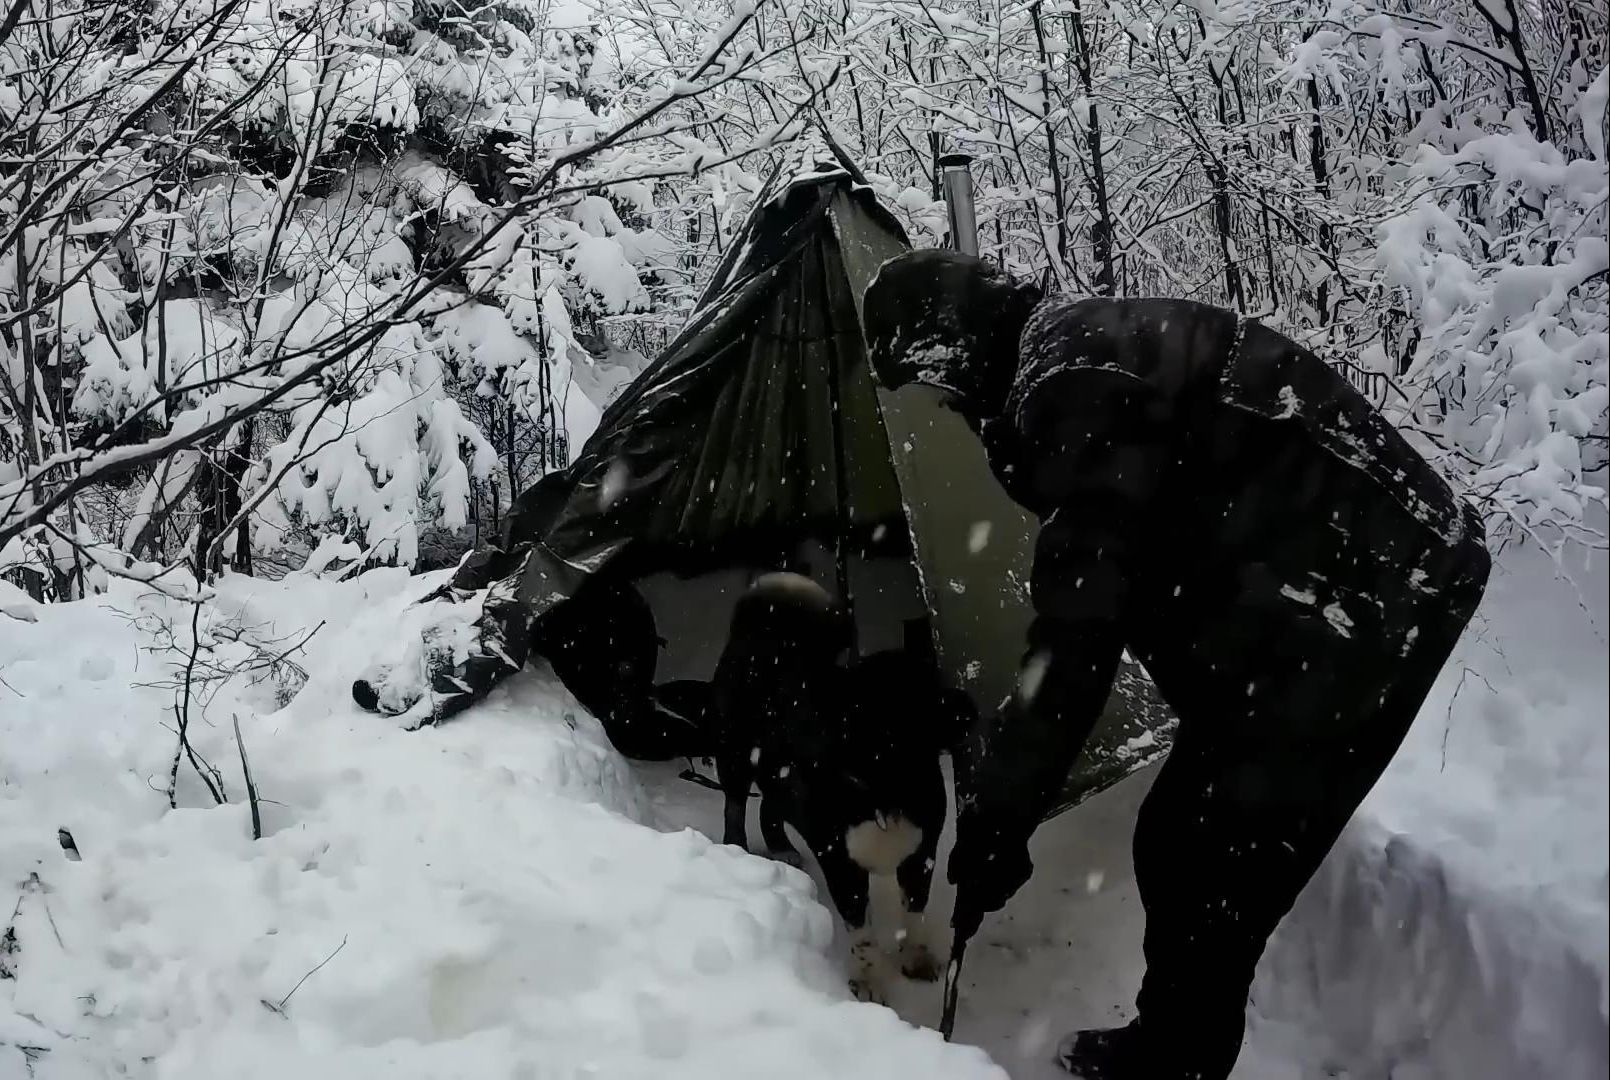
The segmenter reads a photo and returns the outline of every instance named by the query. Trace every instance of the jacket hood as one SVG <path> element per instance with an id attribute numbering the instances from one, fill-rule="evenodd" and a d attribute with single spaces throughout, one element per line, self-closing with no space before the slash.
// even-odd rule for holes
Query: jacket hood
<path id="1" fill-rule="evenodd" d="M 863 320 L 870 360 L 879 381 L 892 390 L 914 382 L 950 391 L 957 411 L 982 421 L 1001 410 L 1018 365 L 1018 338 L 1042 294 L 1036 286 L 1012 278 L 985 260 L 949 250 L 928 249 L 904 254 L 883 264 L 866 293 Z"/>

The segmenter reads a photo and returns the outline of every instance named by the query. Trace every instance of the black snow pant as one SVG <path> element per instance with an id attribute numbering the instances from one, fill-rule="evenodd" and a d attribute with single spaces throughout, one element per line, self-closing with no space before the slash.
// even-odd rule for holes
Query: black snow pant
<path id="1" fill-rule="evenodd" d="M 1294 649 L 1283 657 L 1254 657 L 1252 665 L 1269 685 L 1257 686 L 1250 677 L 1215 681 L 1219 693 L 1171 703 L 1182 718 L 1176 742 L 1140 810 L 1133 850 L 1137 884 L 1146 915 L 1144 980 L 1136 1002 L 1145 1080 L 1225 1080 L 1240 1054 L 1250 984 L 1267 941 L 1390 762 L 1479 602 L 1490 563 L 1474 541 L 1468 560 L 1420 606 L 1413 646 L 1390 658 L 1356 651 L 1325 673 Z"/>

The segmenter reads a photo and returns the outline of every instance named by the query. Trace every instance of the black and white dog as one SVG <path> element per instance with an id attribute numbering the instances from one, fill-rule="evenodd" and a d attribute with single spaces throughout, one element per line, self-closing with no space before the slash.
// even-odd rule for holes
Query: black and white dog
<path id="1" fill-rule="evenodd" d="M 924 916 L 947 805 L 939 754 L 965 732 L 973 714 L 966 695 L 943 688 L 934 665 L 904 651 L 881 652 L 843 668 L 838 662 L 850 642 L 849 615 L 814 580 L 787 572 L 760 577 L 739 601 L 713 682 L 710 716 L 719 781 L 725 797 L 724 842 L 747 848 L 746 802 L 753 782 L 759 784 L 762 838 L 773 857 L 800 864 L 783 824 L 793 824 L 815 855 L 830 894 L 851 935 L 851 988 L 862 1000 L 883 1000 L 884 963 L 869 920 L 870 876 L 895 877 L 904 907 L 899 953 L 900 968 L 910 977 L 931 980 L 939 975 Z"/>

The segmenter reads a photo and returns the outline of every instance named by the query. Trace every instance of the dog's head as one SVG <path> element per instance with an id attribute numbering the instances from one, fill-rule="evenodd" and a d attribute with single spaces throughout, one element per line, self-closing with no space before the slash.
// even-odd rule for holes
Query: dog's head
<path id="1" fill-rule="evenodd" d="M 809 577 L 793 572 L 780 571 L 763 574 L 753 582 L 740 599 L 734 612 L 731 637 L 752 642 L 767 642 L 779 648 L 808 654 L 808 659 L 832 661 L 843 653 L 852 639 L 851 617 L 847 609 L 822 586 Z"/>

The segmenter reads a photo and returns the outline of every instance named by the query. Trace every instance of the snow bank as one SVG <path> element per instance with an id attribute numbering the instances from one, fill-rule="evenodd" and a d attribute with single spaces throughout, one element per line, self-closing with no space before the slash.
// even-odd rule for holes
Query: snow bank
<path id="1" fill-rule="evenodd" d="M 100 600 L 31 609 L 35 623 L 0 617 L 0 866 L 17 895 L 12 937 L 0 942 L 0 1075 L 62 1080 L 101 1076 L 251 1078 L 689 1078 L 926 1076 L 938 1080 L 1003 1077 L 981 1051 L 946 1044 L 882 1008 L 852 1002 L 828 950 L 833 924 L 805 874 L 713 844 L 696 832 L 660 833 L 646 826 L 646 801 L 631 771 L 569 698 L 535 673 L 516 678 L 483 706 L 443 728 L 411 733 L 348 705 L 349 677 L 412 632 L 407 602 L 432 582 L 379 570 L 350 582 L 226 580 L 199 623 L 207 662 L 239 663 L 256 640 L 271 656 L 324 620 L 291 669 L 240 675 L 209 685 L 193 707 L 192 737 L 201 759 L 217 768 L 230 804 L 215 808 L 188 762 L 181 766 L 177 811 L 166 805 L 173 737 L 170 654 L 151 651 L 169 627 L 188 650 L 189 608 L 121 584 Z M 238 715 L 262 805 L 264 839 L 254 842 L 230 717 Z M 289 707 L 275 705 L 306 678 Z"/>
<path id="2" fill-rule="evenodd" d="M 1525 1076 L 1563 1080 L 1602 1080 L 1610 1054 L 1606 1023 L 1603 958 L 1559 920 L 1551 900 L 1541 893 L 1533 903 L 1492 888 L 1492 880 L 1453 869 L 1445 852 L 1424 846 L 1414 834 L 1395 834 L 1365 815 L 1350 828 L 1269 944 L 1252 994 L 1251 1039 L 1265 1058 L 1308 1061 L 1327 1070 L 1316 1075 L 1423 1080 L 1516 1080 Z"/>
<path id="3" fill-rule="evenodd" d="M 1421 847 L 1436 849 L 1456 874 L 1480 881 L 1486 889 L 1540 911 L 1589 951 L 1604 978 L 1610 910 L 1610 676 L 1606 663 L 1606 634 L 1610 632 L 1610 560 L 1605 552 L 1572 551 L 1559 565 L 1530 545 L 1501 554 L 1479 617 L 1441 678 L 1400 755 L 1366 805 L 1366 812 L 1390 831 L 1410 833 Z"/>
<path id="4" fill-rule="evenodd" d="M 1605 553 L 1576 551 L 1558 565 L 1532 546 L 1501 555 L 1481 611 L 1423 710 L 1403 750 L 1271 943 L 1254 995 L 1255 1015 L 1308 1027 L 1301 1039 L 1314 1042 L 1313 1017 L 1322 1017 L 1323 1056 L 1356 1077 L 1400 1076 L 1426 1080 L 1547 1076 L 1556 1080 L 1601 1079 L 1610 1060 L 1607 930 L 1610 920 L 1610 804 L 1610 680 L 1604 658 L 1610 594 Z"/>

